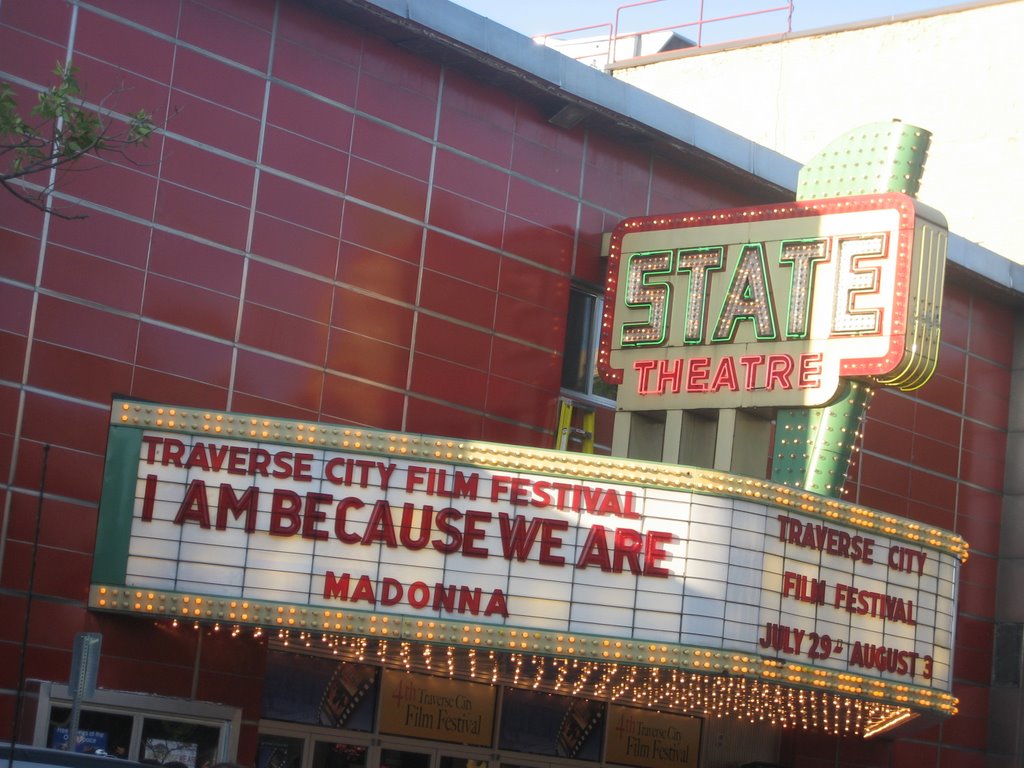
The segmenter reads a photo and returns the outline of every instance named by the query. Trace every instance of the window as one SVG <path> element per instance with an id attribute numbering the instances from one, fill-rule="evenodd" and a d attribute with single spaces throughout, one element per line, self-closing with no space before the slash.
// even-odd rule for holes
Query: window
<path id="1" fill-rule="evenodd" d="M 1021 670 L 1022 648 L 1024 637 L 1024 625 L 1017 623 L 1001 623 L 996 625 L 994 639 L 994 646 L 992 680 L 993 685 L 1002 686 L 1019 687 L 1021 682 Z"/>
<path id="2" fill-rule="evenodd" d="M 105 754 L 121 758 L 127 758 L 131 750 L 133 726 L 133 718 L 129 715 L 121 715 L 108 712 L 88 710 L 81 712 L 74 751 L 86 753 Z M 46 747 L 67 750 L 72 716 L 71 707 L 55 706 L 51 708 L 47 731 Z"/>
<path id="3" fill-rule="evenodd" d="M 562 387 L 575 395 L 613 401 L 616 396 L 616 387 L 606 383 L 598 377 L 596 362 L 603 307 L 603 297 L 596 291 L 573 285 L 570 291 L 568 314 L 566 325 L 562 378 Z"/>
<path id="4" fill-rule="evenodd" d="M 164 765 L 186 766 L 188 768 L 201 768 L 214 765 L 218 762 L 219 728 L 215 725 L 185 721 L 176 717 L 144 717 L 142 723 L 139 761 Z"/>

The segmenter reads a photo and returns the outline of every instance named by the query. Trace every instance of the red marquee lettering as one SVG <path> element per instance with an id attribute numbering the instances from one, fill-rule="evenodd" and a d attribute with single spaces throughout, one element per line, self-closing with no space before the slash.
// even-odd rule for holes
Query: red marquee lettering
<path id="1" fill-rule="evenodd" d="M 216 526 L 216 530 L 226 530 L 229 512 L 236 521 L 243 513 L 245 517 L 244 530 L 248 533 L 253 533 L 256 528 L 256 518 L 259 494 L 259 489 L 255 486 L 251 486 L 245 490 L 240 498 L 235 495 L 234 488 L 229 484 L 222 482 L 218 498 Z"/>
<path id="2" fill-rule="evenodd" d="M 391 549 L 398 546 L 391 515 L 391 508 L 386 500 L 378 500 L 374 505 L 363 536 L 359 542 L 364 545 L 369 545 L 375 542 L 381 542 Z"/>
<path id="3" fill-rule="evenodd" d="M 611 572 L 611 566 L 604 526 L 596 525 L 591 528 L 576 565 L 577 569 L 584 569 L 592 565 L 598 566 L 602 572 Z"/>
<path id="4" fill-rule="evenodd" d="M 203 528 L 210 528 L 210 516 L 205 484 L 202 480 L 194 479 L 188 486 L 183 500 L 179 508 L 174 521 L 175 525 L 181 525 L 185 522 L 190 521 L 198 523 Z"/>
<path id="5" fill-rule="evenodd" d="M 366 505 L 356 497 L 346 497 L 338 502 L 336 510 L 335 525 L 335 536 L 344 543 L 353 544 L 360 541 L 359 535 L 345 530 L 346 517 L 349 509 L 360 509 Z"/>
<path id="6" fill-rule="evenodd" d="M 269 526 L 269 534 L 275 536 L 292 536 L 300 530 L 301 522 L 300 511 L 302 507 L 301 497 L 292 490 L 278 488 L 274 490 L 271 507 L 271 514 Z"/>

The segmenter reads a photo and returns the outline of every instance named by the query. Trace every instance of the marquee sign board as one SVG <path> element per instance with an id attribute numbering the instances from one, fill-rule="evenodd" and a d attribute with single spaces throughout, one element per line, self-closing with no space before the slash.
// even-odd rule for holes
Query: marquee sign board
<path id="1" fill-rule="evenodd" d="M 618 225 L 612 236 L 599 361 L 602 377 L 619 386 L 618 405 L 624 411 L 759 406 L 797 407 L 826 405 L 837 396 L 841 377 L 869 378 L 904 389 L 916 389 L 929 379 L 936 363 L 947 232 L 942 217 L 899 192 L 737 209 L 629 219 Z"/>
<path id="2" fill-rule="evenodd" d="M 955 534 L 774 483 L 695 468 L 118 401 L 113 408 L 90 605 L 94 608 L 247 625 L 420 639 L 426 636 L 456 644 L 624 663 L 656 664 L 775 680 L 784 669 L 791 683 L 949 712 L 957 575 L 967 545 Z"/>

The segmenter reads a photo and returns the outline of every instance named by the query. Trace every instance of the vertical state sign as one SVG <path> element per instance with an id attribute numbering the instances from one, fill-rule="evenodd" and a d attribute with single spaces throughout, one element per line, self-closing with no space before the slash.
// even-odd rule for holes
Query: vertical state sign
<path id="1" fill-rule="evenodd" d="M 903 194 L 885 194 L 626 220 L 613 232 L 599 360 L 601 375 L 619 386 L 619 406 L 627 410 L 748 407 L 752 406 L 806 407 L 825 405 L 836 398 L 842 377 L 868 378 L 904 389 L 914 389 L 926 382 L 935 368 L 947 234 L 941 217 Z"/>

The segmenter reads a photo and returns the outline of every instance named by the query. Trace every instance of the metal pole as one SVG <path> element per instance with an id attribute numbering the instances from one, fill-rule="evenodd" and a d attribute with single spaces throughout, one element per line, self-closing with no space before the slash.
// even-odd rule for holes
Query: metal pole
<path id="1" fill-rule="evenodd" d="M 72 705 L 71 721 L 69 725 L 68 734 L 68 751 L 72 752 L 76 751 L 75 747 L 78 735 L 81 706 L 81 696 L 77 695 L 73 698 Z"/>
<path id="2" fill-rule="evenodd" d="M 43 451 L 41 475 L 37 506 L 37 515 L 32 550 L 26 605 L 26 613 L 22 637 L 15 710 L 13 718 L 11 738 L 11 747 L 8 759 L 8 768 L 13 765 L 14 757 L 14 747 L 17 740 L 19 723 L 21 718 L 25 688 L 25 671 L 31 613 L 34 590 L 34 583 L 40 534 L 48 461 L 49 444 L 44 444 Z"/>

